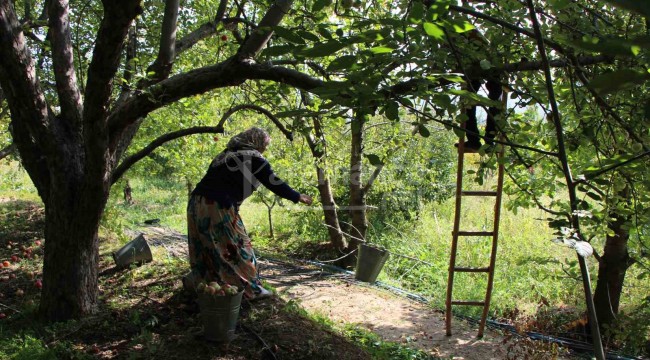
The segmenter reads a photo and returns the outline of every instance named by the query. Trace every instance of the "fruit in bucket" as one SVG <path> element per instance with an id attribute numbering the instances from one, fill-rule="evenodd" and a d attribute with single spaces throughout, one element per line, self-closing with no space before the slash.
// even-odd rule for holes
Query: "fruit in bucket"
<path id="1" fill-rule="evenodd" d="M 230 296 L 235 295 L 240 291 L 236 286 L 232 286 L 228 284 L 221 285 L 217 282 L 214 281 L 207 284 L 202 281 L 197 284 L 197 291 L 200 293 L 204 293 L 215 296 L 224 296 L 228 295 Z"/>
<path id="2" fill-rule="evenodd" d="M 216 282 L 210 282 L 208 286 L 213 288 L 216 290 L 214 291 L 219 291 L 221 288 L 221 286 Z"/>

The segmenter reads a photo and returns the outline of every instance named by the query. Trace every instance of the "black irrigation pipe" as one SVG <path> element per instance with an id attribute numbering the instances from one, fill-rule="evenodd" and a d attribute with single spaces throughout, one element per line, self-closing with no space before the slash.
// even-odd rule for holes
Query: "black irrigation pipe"
<path id="1" fill-rule="evenodd" d="M 569 349 L 579 356 L 587 356 L 591 358 L 593 346 L 590 343 L 573 339 L 555 336 L 550 336 L 535 332 L 527 332 L 521 333 L 512 325 L 493 320 L 487 319 L 486 324 L 490 329 L 507 331 L 518 337 L 527 337 L 533 340 L 543 341 L 556 344 Z M 354 272 L 342 268 L 337 266 L 316 261 L 303 259 L 294 259 L 282 260 L 267 256 L 258 255 L 258 257 L 276 263 L 280 263 L 291 266 L 298 267 L 288 262 L 290 261 L 311 264 L 334 273 L 341 273 L 354 276 Z M 373 284 L 364 283 L 365 285 L 374 286 L 388 290 L 396 294 L 430 306 L 430 300 L 421 295 L 378 281 Z M 605 359 L 614 360 L 643 360 L 643 358 L 626 356 L 615 352 L 608 352 Z M 479 319 L 453 312 L 454 316 L 464 320 L 473 324 L 479 324 Z"/>

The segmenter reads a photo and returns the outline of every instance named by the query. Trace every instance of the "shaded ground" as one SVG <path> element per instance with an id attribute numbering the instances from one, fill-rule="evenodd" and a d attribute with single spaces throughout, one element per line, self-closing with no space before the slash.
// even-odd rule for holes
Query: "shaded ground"
<path id="1" fill-rule="evenodd" d="M 417 348 L 436 357 L 460 359 L 490 359 L 521 358 L 552 358 L 554 354 L 537 343 L 519 344 L 497 333 L 488 331 L 482 340 L 475 339 L 476 330 L 463 321 L 454 321 L 454 336 L 444 336 L 443 314 L 421 304 L 372 287 L 357 283 L 348 275 L 325 273 L 314 267 L 261 260 L 260 264 L 265 280 L 277 289 L 281 296 L 260 302 L 243 302 L 236 338 L 227 346 L 206 342 L 201 335 L 199 310 L 193 298 L 182 290 L 180 279 L 187 269 L 184 236 L 159 227 L 142 227 L 154 252 L 155 262 L 127 269 L 115 269 L 110 253 L 116 249 L 114 244 L 103 244 L 100 251 L 100 304 L 98 313 L 81 320 L 53 326 L 41 324 L 35 317 L 40 291 L 32 284 L 40 278 L 42 249 L 43 209 L 33 203 L 0 201 L 0 261 L 28 248 L 32 258 L 23 258 L 0 271 L 0 310 L 7 316 L 0 320 L 1 345 L 0 352 L 10 348 L 19 348 L 25 358 L 37 358 L 30 355 L 50 351 L 60 358 L 141 359 L 348 359 L 393 358 L 390 351 L 402 351 L 394 346 L 380 357 L 369 353 L 381 344 L 381 339 L 369 344 L 369 337 L 355 330 L 349 330 L 351 325 L 370 330 L 386 341 L 393 341 L 409 348 Z M 316 322 L 310 314 L 320 314 L 331 320 Z M 29 341 L 36 338 L 38 346 Z"/>

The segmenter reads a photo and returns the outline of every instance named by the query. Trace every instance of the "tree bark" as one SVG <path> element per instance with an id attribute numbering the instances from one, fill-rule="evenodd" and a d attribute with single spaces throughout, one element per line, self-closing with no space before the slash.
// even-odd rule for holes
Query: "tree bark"
<path id="1" fill-rule="evenodd" d="M 626 272 L 631 263 L 631 259 L 628 252 L 628 248 L 629 232 L 622 226 L 630 219 L 627 217 L 619 217 L 608 224 L 609 229 L 612 231 L 613 235 L 607 235 L 603 254 L 600 258 L 598 272 L 598 277 L 594 295 L 594 303 L 600 327 L 604 330 L 607 326 L 612 324 L 616 319 L 619 309 L 620 300 Z"/>
<path id="2" fill-rule="evenodd" d="M 329 235 L 330 241 L 335 249 L 343 250 L 347 248 L 347 242 L 341 230 L 335 201 L 332 193 L 330 181 L 323 166 L 323 161 L 325 160 L 326 148 L 326 141 L 322 129 L 322 125 L 320 121 L 317 117 L 313 117 L 312 122 L 314 126 L 315 139 L 310 137 L 306 138 L 313 156 L 316 160 L 315 169 L 316 167 L 318 185 L 317 185 L 324 215 L 324 219 Z"/>
<path id="3" fill-rule="evenodd" d="M 61 191 L 58 195 L 52 197 L 45 205 L 45 234 L 46 242 L 43 271 L 43 285 L 39 312 L 47 321 L 58 321 L 83 317 L 96 311 L 98 294 L 99 244 L 98 233 L 99 219 L 102 214 L 109 192 L 99 193 L 92 192 L 75 194 L 68 191 Z"/>
<path id="4" fill-rule="evenodd" d="M 351 228 L 349 229 L 350 239 L 348 247 L 346 251 L 349 253 L 357 249 L 358 245 L 365 241 L 367 228 L 366 205 L 365 189 L 362 184 L 362 165 L 363 143 L 363 135 L 365 120 L 365 114 L 359 111 L 352 122 L 351 131 L 350 173 L 349 180 L 349 210 L 351 221 Z M 357 254 L 355 253 L 343 259 L 343 265 L 348 266 L 353 266 L 356 262 L 357 258 Z"/>
<path id="5" fill-rule="evenodd" d="M 275 240 L 273 223 L 272 218 L 272 211 L 276 201 L 276 199 L 275 198 L 272 206 L 267 206 L 267 208 L 269 227 L 270 235 L 271 239 Z"/>
<path id="6" fill-rule="evenodd" d="M 324 220 L 328 230 L 330 241 L 335 249 L 343 250 L 347 248 L 347 242 L 341 230 L 338 218 L 337 210 L 331 189 L 330 181 L 324 170 L 320 165 L 316 165 L 316 169 L 318 181 L 318 189 L 324 215 Z"/>

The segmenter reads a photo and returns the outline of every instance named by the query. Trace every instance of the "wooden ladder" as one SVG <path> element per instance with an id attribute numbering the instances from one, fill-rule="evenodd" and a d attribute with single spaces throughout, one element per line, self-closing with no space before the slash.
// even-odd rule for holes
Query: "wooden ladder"
<path id="1" fill-rule="evenodd" d="M 465 154 L 464 135 L 459 138 L 458 149 L 458 162 L 456 192 L 455 213 L 453 229 L 446 299 L 446 335 L 451 336 L 452 305 L 477 306 L 482 306 L 483 309 L 477 337 L 482 338 L 490 304 L 494 275 L 497 249 L 504 171 L 503 161 L 498 161 L 498 175 L 496 191 L 463 191 L 464 158 Z M 462 198 L 466 196 L 485 197 L 495 197 L 493 231 L 460 231 L 461 208 Z M 459 237 L 472 237 L 492 237 L 492 244 L 490 258 L 488 267 L 456 267 L 456 260 Z M 478 273 L 488 273 L 487 287 L 483 301 L 461 300 L 453 300 L 452 295 L 455 272 Z M 500 149 L 497 153 L 498 160 L 504 159 L 504 146 L 496 144 Z"/>

